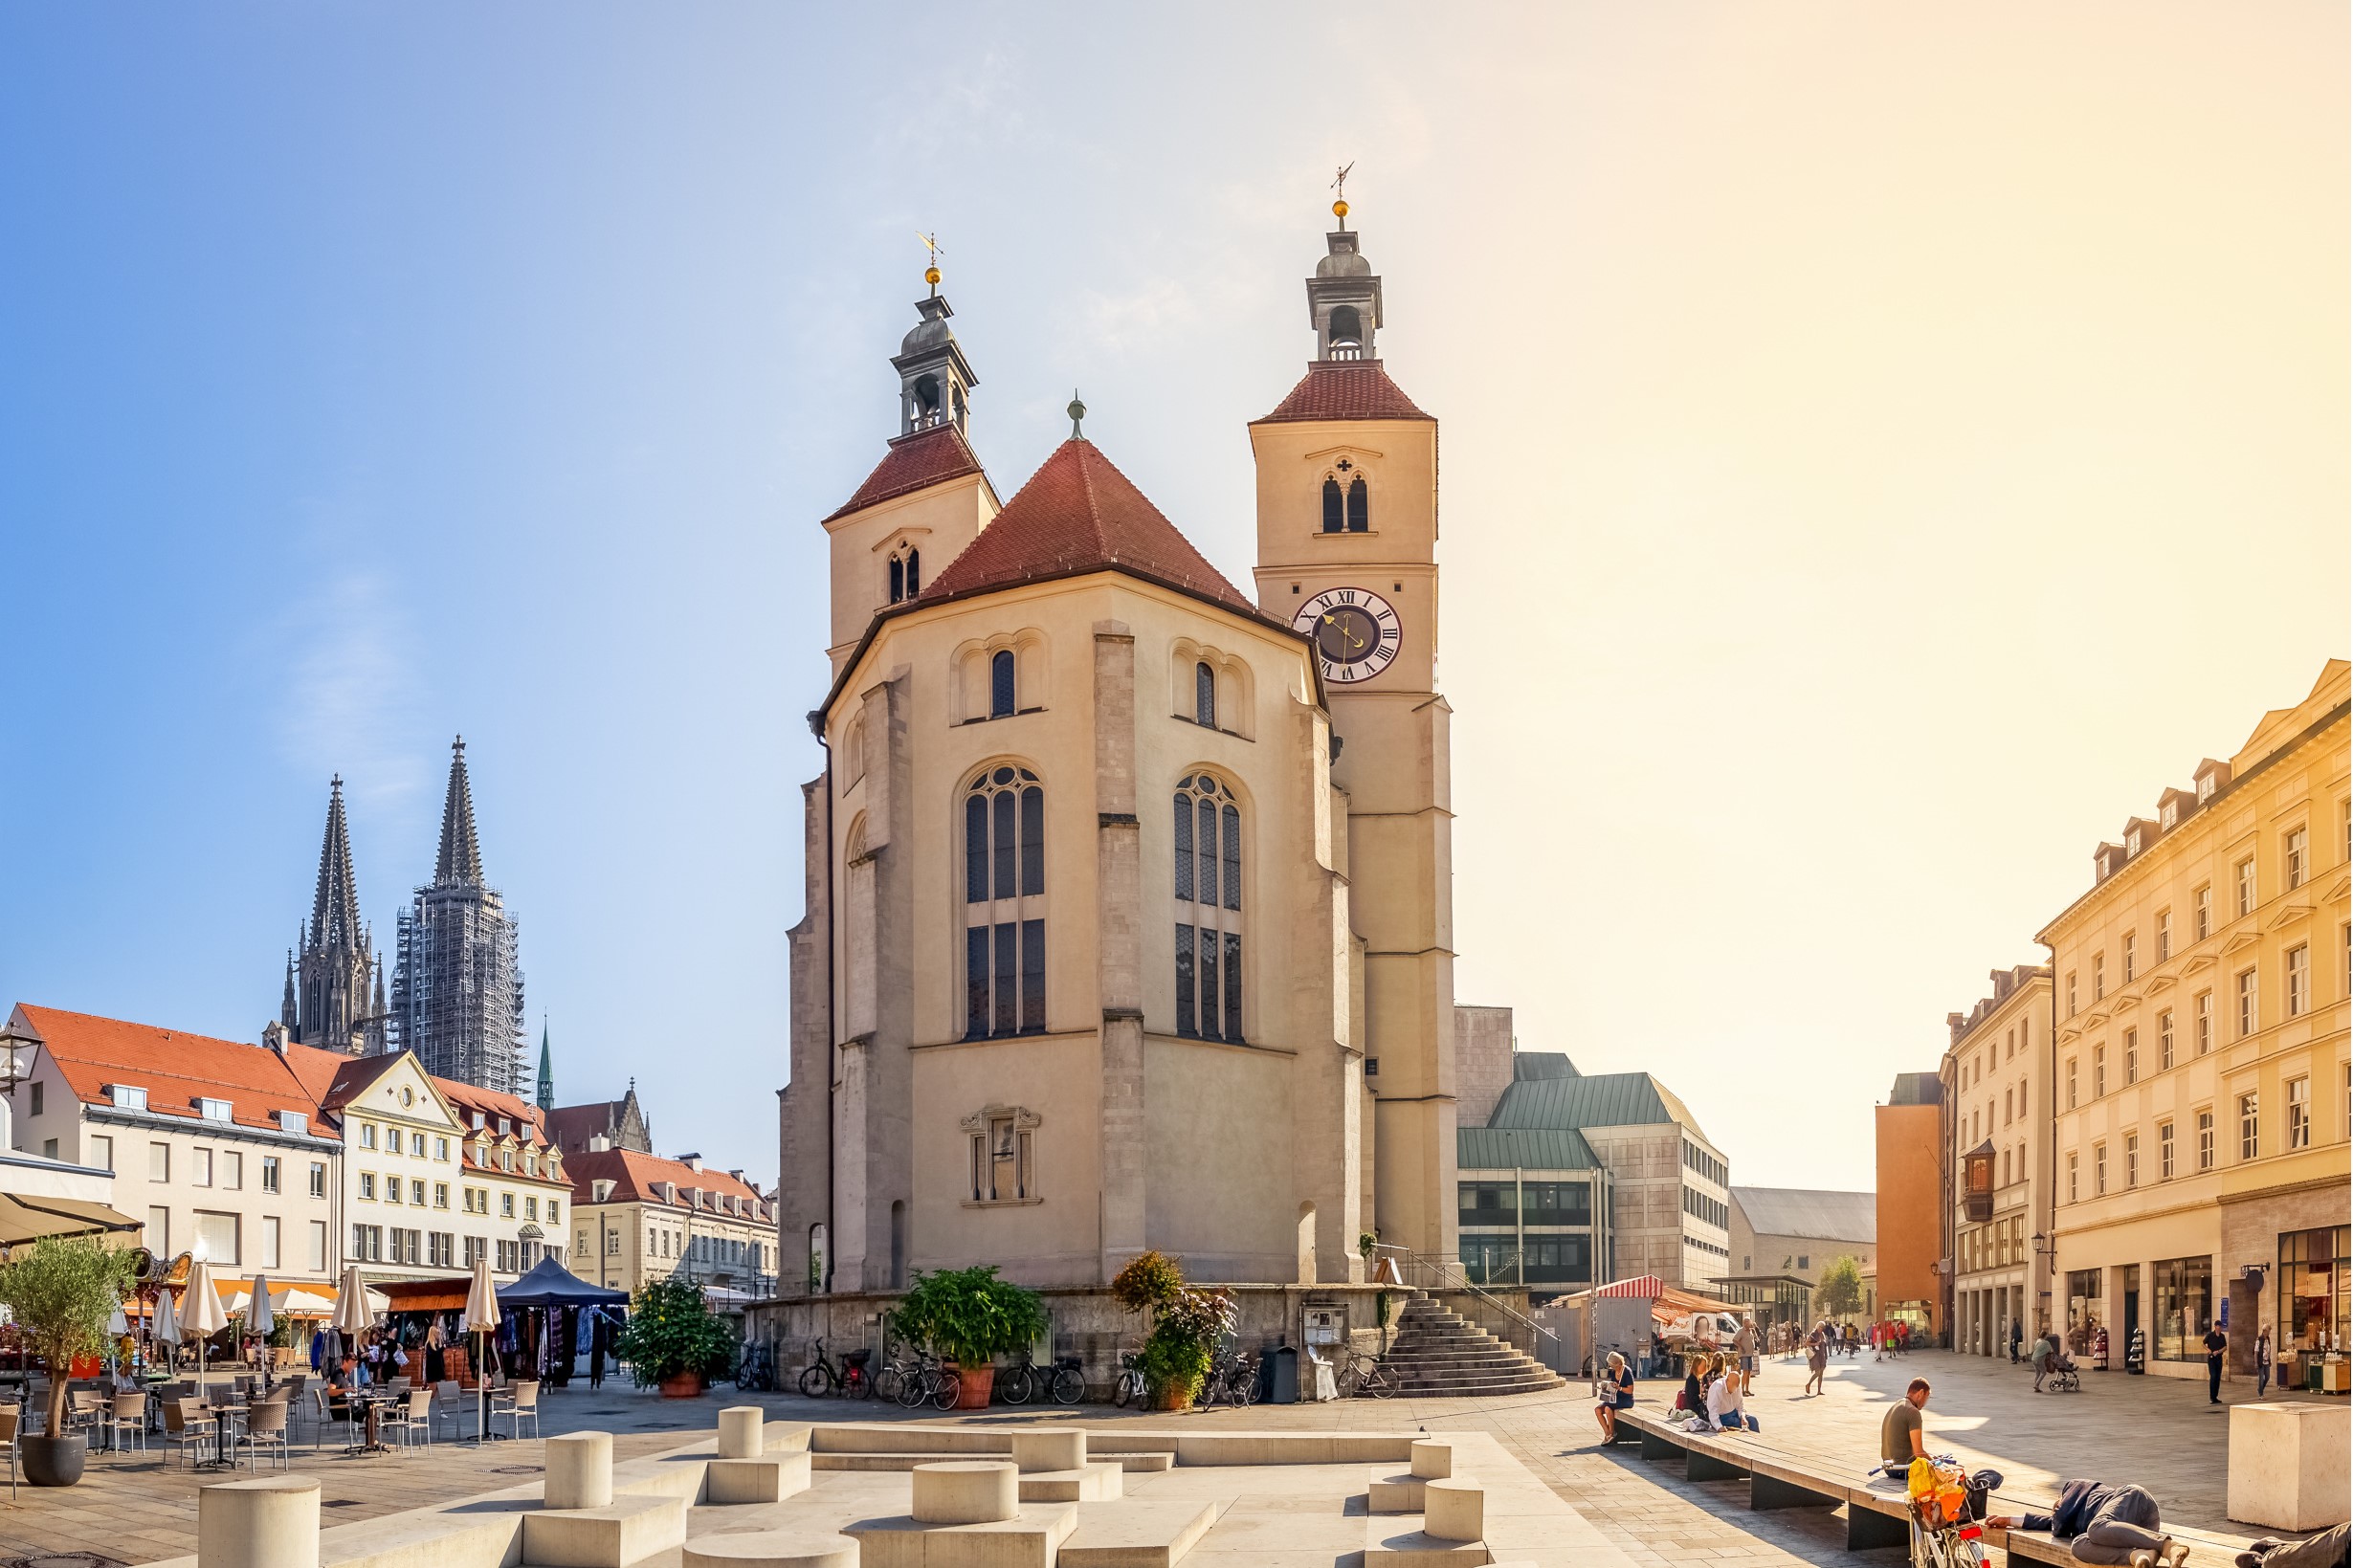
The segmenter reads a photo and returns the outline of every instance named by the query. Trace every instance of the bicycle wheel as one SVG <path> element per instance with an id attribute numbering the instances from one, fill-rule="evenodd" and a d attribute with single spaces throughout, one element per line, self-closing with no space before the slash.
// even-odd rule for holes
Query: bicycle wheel
<path id="1" fill-rule="evenodd" d="M 1028 1403 L 1035 1392 L 1032 1368 L 1026 1364 L 1018 1364 L 997 1379 L 995 1386 L 1007 1403 L 1018 1405 Z"/>
<path id="2" fill-rule="evenodd" d="M 929 1393 L 930 1372 L 920 1368 L 901 1376 L 897 1393 L 898 1402 L 903 1408 L 914 1409 L 924 1403 Z"/>
<path id="3" fill-rule="evenodd" d="M 806 1368 L 798 1380 L 798 1389 L 803 1397 L 814 1399 L 824 1397 L 830 1392 L 829 1386 L 831 1380 L 828 1370 L 821 1363 Z"/>
<path id="4" fill-rule="evenodd" d="M 1391 1399 L 1400 1391 L 1401 1383 L 1396 1374 L 1385 1365 L 1376 1361 L 1365 1381 L 1365 1386 L 1377 1399 Z"/>
<path id="5" fill-rule="evenodd" d="M 1054 1402 L 1067 1405 L 1079 1403 L 1085 1396 L 1085 1380 L 1079 1369 L 1065 1366 L 1054 1369 L 1050 1394 Z"/>
<path id="6" fill-rule="evenodd" d="M 874 1378 L 874 1395 L 877 1400 L 888 1402 L 897 1401 L 900 1380 L 899 1370 L 895 1364 L 885 1365 Z"/>
<path id="7" fill-rule="evenodd" d="M 855 1400 L 873 1399 L 875 1392 L 874 1380 L 861 1367 L 851 1367 L 845 1372 L 842 1391 L 845 1397 Z"/>
<path id="8" fill-rule="evenodd" d="M 1359 1397 L 1361 1379 L 1358 1365 L 1353 1359 L 1334 1369 L 1334 1375 L 1336 1391 L 1339 1397 L 1344 1399 Z"/>
<path id="9" fill-rule="evenodd" d="M 930 1391 L 930 1400 L 935 1407 L 943 1410 L 955 1409 L 959 1402 L 961 1390 L 961 1375 L 952 1376 L 943 1372 L 936 1375 L 935 1385 Z"/>
<path id="10" fill-rule="evenodd" d="M 1130 1396 L 1131 1375 L 1128 1370 L 1123 1368 L 1115 1380 L 1113 1391 L 1113 1402 L 1116 1407 L 1124 1408 Z"/>
<path id="11" fill-rule="evenodd" d="M 1234 1403 L 1240 1407 L 1248 1407 L 1254 1403 L 1257 1393 L 1256 1368 L 1239 1368 L 1236 1372 L 1232 1388 Z"/>

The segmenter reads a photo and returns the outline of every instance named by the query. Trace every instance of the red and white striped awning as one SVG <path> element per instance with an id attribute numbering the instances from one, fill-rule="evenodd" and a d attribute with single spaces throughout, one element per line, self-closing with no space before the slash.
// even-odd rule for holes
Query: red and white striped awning
<path id="1" fill-rule="evenodd" d="M 1594 1293 L 1600 1297 L 1654 1300 L 1664 1293 L 1666 1287 L 1657 1276 L 1645 1275 L 1613 1282 L 1599 1288 Z"/>

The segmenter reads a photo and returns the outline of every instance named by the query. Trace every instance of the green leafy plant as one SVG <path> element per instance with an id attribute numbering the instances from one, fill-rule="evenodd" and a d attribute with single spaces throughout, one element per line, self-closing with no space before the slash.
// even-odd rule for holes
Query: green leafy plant
<path id="1" fill-rule="evenodd" d="M 1134 1258 L 1111 1283 L 1113 1298 L 1130 1312 L 1151 1315 L 1151 1325 L 1137 1363 L 1154 1399 L 1189 1402 L 1198 1393 L 1219 1341 L 1233 1330 L 1237 1314 L 1235 1302 L 1229 1292 L 1188 1286 L 1176 1263 L 1155 1249 Z"/>
<path id="2" fill-rule="evenodd" d="M 1818 1311 L 1832 1317 L 1860 1312 L 1863 1300 L 1859 1263 L 1854 1257 L 1848 1255 L 1834 1259 L 1825 1268 L 1815 1289 L 1815 1304 Z"/>
<path id="3" fill-rule="evenodd" d="M 737 1335 L 732 1325 L 711 1312 L 701 1286 L 678 1279 L 652 1282 L 635 1293 L 630 1318 L 615 1341 L 616 1354 L 630 1364 L 633 1380 L 640 1387 L 654 1386 L 684 1372 L 713 1379 L 724 1375 L 737 1354 Z"/>
<path id="4" fill-rule="evenodd" d="M 1045 1332 L 1047 1321 L 1041 1297 L 1035 1292 L 998 1278 L 996 1266 L 981 1266 L 958 1270 L 916 1271 L 913 1285 L 894 1314 L 896 1332 L 962 1367 L 985 1367 L 997 1357 L 1033 1341 Z"/>
<path id="5" fill-rule="evenodd" d="M 74 1358 L 100 1355 L 105 1347 L 107 1320 L 133 1287 L 135 1263 L 131 1252 L 113 1249 L 91 1238 L 50 1238 L 17 1249 L 0 1270 L 0 1304 L 8 1308 L 26 1346 L 43 1358 L 50 1371 L 47 1432 L 63 1432 L 69 1372 Z"/>
<path id="6" fill-rule="evenodd" d="M 1368 1266 L 1372 1263 L 1378 1245 L 1378 1238 L 1375 1232 L 1368 1230 L 1360 1233 L 1357 1242 L 1357 1248 L 1361 1256 Z"/>

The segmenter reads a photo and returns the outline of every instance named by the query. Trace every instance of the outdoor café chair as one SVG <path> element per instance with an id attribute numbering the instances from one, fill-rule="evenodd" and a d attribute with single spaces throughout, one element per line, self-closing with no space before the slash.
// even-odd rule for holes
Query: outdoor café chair
<path id="1" fill-rule="evenodd" d="M 191 1448 L 201 1451 L 213 1438 L 219 1427 L 215 1418 L 191 1413 L 192 1400 L 170 1400 L 164 1404 L 165 1425 L 164 1438 L 167 1450 L 175 1447 L 184 1455 Z"/>
<path id="2" fill-rule="evenodd" d="M 490 1414 L 494 1423 L 503 1419 L 510 1424 L 510 1436 L 520 1441 L 522 1424 L 527 1420 L 533 1425 L 535 1438 L 541 1436 L 538 1404 L 541 1383 L 537 1380 L 525 1380 L 515 1383 L 511 1390 L 499 1394 Z"/>
<path id="3" fill-rule="evenodd" d="M 0 1409 L 0 1448 L 5 1448 L 11 1472 L 11 1501 L 15 1500 L 18 1476 L 17 1464 L 17 1436 L 22 1407 L 11 1405 Z"/>
<path id="4" fill-rule="evenodd" d="M 146 1393 L 133 1390 L 118 1392 L 101 1423 L 109 1447 L 121 1449 L 126 1447 L 124 1440 L 126 1434 L 135 1435 L 144 1451 L 146 1424 Z"/>
<path id="5" fill-rule="evenodd" d="M 426 1446 L 430 1447 L 432 1440 L 432 1391 L 410 1390 L 398 1402 L 388 1407 L 380 1422 L 380 1431 L 397 1434 L 405 1450 L 420 1433 Z"/>
<path id="6" fill-rule="evenodd" d="M 322 1447 L 324 1433 L 334 1419 L 326 1385 L 322 1384 L 310 1390 L 312 1401 L 311 1416 L 314 1424 L 314 1449 Z"/>
<path id="7" fill-rule="evenodd" d="M 449 1422 L 453 1439 L 462 1438 L 462 1418 L 469 1406 L 460 1384 L 455 1380 L 444 1380 L 435 1383 L 431 1391 L 431 1409 L 434 1415 Z"/>
<path id="8" fill-rule="evenodd" d="M 247 1413 L 243 1441 L 248 1452 L 254 1455 L 256 1469 L 261 1449 L 274 1447 L 280 1455 L 282 1469 L 290 1459 L 288 1435 L 289 1406 L 284 1400 L 263 1400 L 252 1405 Z"/>

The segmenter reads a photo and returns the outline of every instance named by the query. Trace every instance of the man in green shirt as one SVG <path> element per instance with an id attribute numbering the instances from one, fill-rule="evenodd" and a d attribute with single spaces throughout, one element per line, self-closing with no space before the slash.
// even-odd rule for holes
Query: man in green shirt
<path id="1" fill-rule="evenodd" d="M 1882 1462 L 1888 1465 L 1906 1467 L 1914 1460 L 1925 1456 L 1922 1420 L 1930 1390 L 1927 1380 L 1915 1378 L 1910 1383 L 1903 1401 L 1890 1408 L 1882 1423 Z"/>

